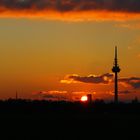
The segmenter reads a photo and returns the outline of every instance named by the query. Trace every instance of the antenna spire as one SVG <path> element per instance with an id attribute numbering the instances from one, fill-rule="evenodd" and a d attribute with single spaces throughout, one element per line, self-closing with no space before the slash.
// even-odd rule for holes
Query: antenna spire
<path id="1" fill-rule="evenodd" d="M 117 46 L 115 46 L 115 58 L 117 61 Z"/>
<path id="2" fill-rule="evenodd" d="M 115 56 L 117 59 L 117 46 L 115 46 Z"/>

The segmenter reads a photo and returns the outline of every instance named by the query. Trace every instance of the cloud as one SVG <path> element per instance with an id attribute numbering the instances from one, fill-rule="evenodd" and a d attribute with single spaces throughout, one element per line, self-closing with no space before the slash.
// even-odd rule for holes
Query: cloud
<path id="1" fill-rule="evenodd" d="M 71 93 L 74 95 L 85 95 L 90 94 L 95 95 L 96 94 L 95 90 L 94 92 L 84 91 L 75 91 Z"/>
<path id="2" fill-rule="evenodd" d="M 125 22 L 117 24 L 116 23 L 116 27 L 124 28 L 133 30 L 140 29 L 140 24 L 138 23 L 123 23 Z M 130 50 L 133 48 L 130 46 L 127 48 Z"/>
<path id="3" fill-rule="evenodd" d="M 119 79 L 119 82 L 123 84 L 123 83 L 128 85 L 134 88 L 135 89 L 139 89 L 140 87 L 140 77 L 133 77 L 129 78 L 123 78 Z"/>
<path id="4" fill-rule="evenodd" d="M 118 94 L 126 94 L 135 93 L 135 91 L 127 90 L 123 90 L 118 92 L 120 93 Z"/>
<path id="5" fill-rule="evenodd" d="M 0 3 L 0 16 L 3 17 L 39 17 L 49 19 L 74 20 L 122 20 L 139 18 L 140 20 L 140 1 L 136 0 L 1 0 Z"/>
<path id="6" fill-rule="evenodd" d="M 95 95 L 96 93 L 97 92 L 82 91 L 75 91 L 71 92 L 65 91 L 51 90 L 53 91 L 44 91 L 34 92 L 33 95 L 36 99 L 37 96 L 38 99 L 42 99 L 54 101 L 63 101 L 61 100 L 66 101 L 73 101 L 80 100 L 81 96 L 86 95 L 90 93 L 90 94 Z"/>
<path id="7" fill-rule="evenodd" d="M 78 82 L 82 83 L 86 83 L 99 84 L 108 84 L 112 81 L 113 75 L 114 74 L 108 73 L 101 75 L 96 76 L 98 75 L 81 76 L 75 74 L 71 75 L 67 75 L 64 79 L 59 82 L 69 84 L 72 83 L 80 83 Z"/>
<path id="8" fill-rule="evenodd" d="M 45 93 L 52 94 L 66 94 L 67 92 L 68 91 L 63 91 L 51 90 L 53 91 L 48 91 Z"/>
<path id="9" fill-rule="evenodd" d="M 51 100 L 67 100 L 67 93 L 69 92 L 65 91 L 61 91 L 54 90 L 50 91 L 42 91 L 34 93 L 34 95 L 41 97 L 44 99 Z"/>
<path id="10" fill-rule="evenodd" d="M 114 82 L 113 78 L 114 80 L 114 75 L 111 73 L 105 73 L 107 74 L 97 75 L 81 76 L 80 76 L 76 74 L 69 75 L 65 76 L 63 80 L 60 81 L 60 83 L 70 84 L 73 83 L 84 83 L 99 84 L 107 84 L 112 83 Z M 125 78 L 121 78 L 118 80 L 120 84 L 121 84 L 125 87 L 131 86 L 132 87 L 135 89 L 139 89 L 140 87 L 140 77 L 129 77 Z"/>
<path id="11" fill-rule="evenodd" d="M 133 93 L 131 94 L 136 93 L 135 91 L 131 90 L 120 90 L 122 91 L 118 91 L 119 95 L 125 95 L 130 94 Z M 114 91 L 108 91 L 110 92 L 106 92 L 106 93 L 111 95 L 114 96 Z"/>
<path id="12" fill-rule="evenodd" d="M 140 1 L 136 0 L 85 0 L 87 1 L 83 0 L 1 0 L 0 3 L 0 7 L 4 9 L 19 10 L 30 10 L 32 9 L 40 11 L 45 9 L 48 10 L 53 10 L 61 12 L 76 11 L 82 11 L 99 10 L 113 11 L 115 12 L 119 11 L 121 12 L 138 13 L 140 12 Z"/>

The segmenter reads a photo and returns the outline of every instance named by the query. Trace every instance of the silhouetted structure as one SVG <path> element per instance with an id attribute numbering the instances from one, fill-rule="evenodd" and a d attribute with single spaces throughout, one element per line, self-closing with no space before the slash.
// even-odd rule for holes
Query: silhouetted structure
<path id="1" fill-rule="evenodd" d="M 117 52 L 117 47 L 115 47 L 115 54 L 114 65 L 112 69 L 112 72 L 115 73 L 114 87 L 114 94 L 115 94 L 114 98 L 114 102 L 117 103 L 118 103 L 118 74 L 120 71 L 119 64 L 118 66 Z"/>
<path id="2" fill-rule="evenodd" d="M 135 97 L 132 101 L 133 104 L 138 104 L 139 102 L 137 97 Z"/>
<path id="3" fill-rule="evenodd" d="M 92 94 L 87 94 L 87 97 L 88 101 L 87 99 L 88 103 L 92 103 Z"/>
<path id="4" fill-rule="evenodd" d="M 18 92 L 16 90 L 16 100 L 18 100 Z"/>

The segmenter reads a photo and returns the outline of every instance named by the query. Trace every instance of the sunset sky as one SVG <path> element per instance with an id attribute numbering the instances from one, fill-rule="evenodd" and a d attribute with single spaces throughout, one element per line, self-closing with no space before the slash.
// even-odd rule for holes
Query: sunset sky
<path id="1" fill-rule="evenodd" d="M 140 1 L 136 0 L 1 0 L 0 3 L 0 79 L 0 99 L 14 98 L 17 91 L 20 98 L 42 99 L 75 100 L 79 100 L 81 96 L 92 92 L 94 99 L 99 98 L 106 100 L 113 100 L 113 93 L 114 89 L 113 80 L 113 76 L 111 70 L 113 65 L 114 55 L 114 47 L 118 45 L 118 51 L 119 63 L 121 70 L 119 74 L 119 98 L 126 101 L 134 99 L 137 96 L 140 100 Z"/>

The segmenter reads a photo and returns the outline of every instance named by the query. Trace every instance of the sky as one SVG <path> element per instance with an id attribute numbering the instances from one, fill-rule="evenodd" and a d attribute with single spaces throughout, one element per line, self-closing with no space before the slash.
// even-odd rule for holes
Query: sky
<path id="1" fill-rule="evenodd" d="M 119 99 L 123 101 L 128 101 L 133 99 L 136 97 L 140 100 L 140 19 L 140 2 L 137 0 L 61 0 L 1 0 L 0 3 L 0 99 L 14 98 L 17 91 L 19 98 L 22 98 L 56 100 L 79 100 L 82 96 L 90 93 L 93 95 L 93 99 L 113 100 L 114 96 L 114 76 L 111 70 L 113 66 L 114 56 L 114 47 L 118 45 L 118 59 L 121 70 L 119 74 Z"/>

